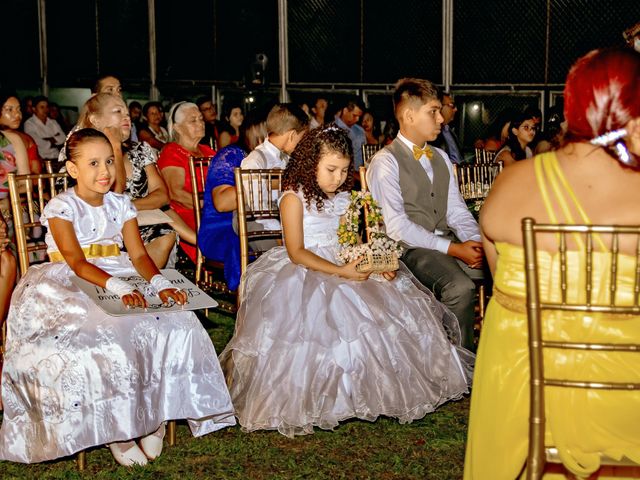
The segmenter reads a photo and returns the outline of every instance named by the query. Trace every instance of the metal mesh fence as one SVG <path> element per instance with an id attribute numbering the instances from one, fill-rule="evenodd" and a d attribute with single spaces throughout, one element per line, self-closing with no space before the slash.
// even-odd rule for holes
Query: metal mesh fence
<path id="1" fill-rule="evenodd" d="M 494 0 L 490 2 L 479 2 L 475 0 L 454 0 L 453 50 L 453 84 L 540 83 L 544 81 L 545 38 L 546 24 L 546 1 L 533 1 Z"/>
<path id="2" fill-rule="evenodd" d="M 289 77 L 292 82 L 343 82 L 360 82 L 360 0 L 346 0 L 338 2 L 331 0 L 289 0 L 288 6 L 289 64 Z"/>

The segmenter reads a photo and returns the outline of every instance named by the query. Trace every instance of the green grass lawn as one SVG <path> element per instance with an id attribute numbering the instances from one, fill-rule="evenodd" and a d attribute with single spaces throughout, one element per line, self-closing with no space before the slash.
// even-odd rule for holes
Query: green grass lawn
<path id="1" fill-rule="evenodd" d="M 198 438 L 193 438 L 185 422 L 178 424 L 178 441 L 176 446 L 166 448 L 162 456 L 146 467 L 126 468 L 117 465 L 106 448 L 100 447 L 87 452 L 88 467 L 84 473 L 78 472 L 73 457 L 40 464 L 28 465 L 0 462 L 0 479 L 7 479 L 199 479 L 382 479 L 429 479 L 438 480 L 461 479 L 462 473 L 469 404 L 469 398 L 460 401 L 448 403 L 419 421 L 403 425 L 392 419 L 382 418 L 373 423 L 357 420 L 344 422 L 333 432 L 316 429 L 316 434 L 290 439 L 274 431 L 265 432 L 243 433 L 239 427 L 229 428 Z M 212 312 L 204 323 L 219 353 L 233 333 L 234 318 Z"/>

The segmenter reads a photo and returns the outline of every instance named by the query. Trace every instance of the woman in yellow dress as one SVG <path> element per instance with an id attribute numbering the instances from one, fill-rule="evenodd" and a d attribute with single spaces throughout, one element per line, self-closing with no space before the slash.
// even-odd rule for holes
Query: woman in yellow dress
<path id="1" fill-rule="evenodd" d="M 481 223 L 484 247 L 494 279 L 494 296 L 487 310 L 480 340 L 473 387 L 464 480 L 486 480 L 517 479 L 523 475 L 528 448 L 529 368 L 525 298 L 524 252 L 522 247 L 521 218 L 530 217 L 541 223 L 640 225 L 640 90 L 637 83 L 640 76 L 640 54 L 630 49 L 608 49 L 591 52 L 578 60 L 569 72 L 564 93 L 564 105 L 567 127 L 564 144 L 560 149 L 510 166 L 500 174 L 481 212 Z M 615 457 L 625 456 L 640 463 L 640 393 L 547 387 L 546 391 L 547 405 L 547 440 L 557 446 L 566 469 L 578 478 L 602 478 L 608 474 L 600 468 L 599 453 Z M 583 379 L 640 382 L 640 355 L 635 353 L 560 351 L 545 354 L 545 369 L 552 376 L 557 366 Z M 640 336 L 640 317 L 625 317 L 625 329 L 621 329 L 620 316 L 556 314 L 544 333 L 547 338 L 626 343 L 637 343 Z M 545 236 L 538 240 L 538 248 L 548 252 L 539 256 L 542 299 L 557 300 L 560 295 L 557 250 L 556 236 Z M 622 242 L 618 273 L 619 304 L 632 304 L 635 274 L 634 241 Z M 594 243 L 594 303 L 608 298 L 610 278 L 607 269 L 610 239 L 597 237 Z M 584 288 L 584 259 L 579 239 L 571 238 L 568 272 L 569 295 L 578 300 Z M 628 130 L 624 142 L 628 155 L 619 157 L 612 150 L 590 144 L 590 140 L 621 128 Z M 544 478 L 565 478 L 551 475 Z"/>

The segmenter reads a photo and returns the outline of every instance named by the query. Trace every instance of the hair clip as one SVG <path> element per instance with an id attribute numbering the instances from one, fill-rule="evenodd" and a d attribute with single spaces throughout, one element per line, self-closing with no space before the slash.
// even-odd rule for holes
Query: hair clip
<path id="1" fill-rule="evenodd" d="M 326 127 L 321 131 L 323 132 L 338 131 L 342 130 L 341 128 L 334 125 L 330 125 L 330 126 Z"/>
<path id="2" fill-rule="evenodd" d="M 627 132 L 625 128 L 615 130 L 611 131 L 594 138 L 590 142 L 591 144 L 601 146 L 608 146 L 627 135 Z"/>
<path id="3" fill-rule="evenodd" d="M 590 141 L 591 144 L 603 147 L 613 156 L 624 165 L 629 167 L 638 168 L 640 164 L 638 157 L 630 152 L 623 138 L 627 135 L 627 131 L 625 128 L 621 128 L 596 137 Z"/>

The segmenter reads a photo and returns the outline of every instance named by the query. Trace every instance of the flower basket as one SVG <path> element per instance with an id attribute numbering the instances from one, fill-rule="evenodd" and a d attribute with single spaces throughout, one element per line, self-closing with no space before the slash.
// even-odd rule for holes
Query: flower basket
<path id="1" fill-rule="evenodd" d="M 399 258 L 402 252 L 402 247 L 384 233 L 384 223 L 380 207 L 376 203 L 369 192 L 362 192 L 352 191 L 351 200 L 344 217 L 338 229 L 338 239 L 341 246 L 338 256 L 345 263 L 361 258 L 363 258 L 356 268 L 360 273 L 379 273 L 393 271 L 399 269 Z M 365 227 L 367 243 L 360 243 L 358 232 L 360 221 L 360 212 L 364 208 Z"/>

